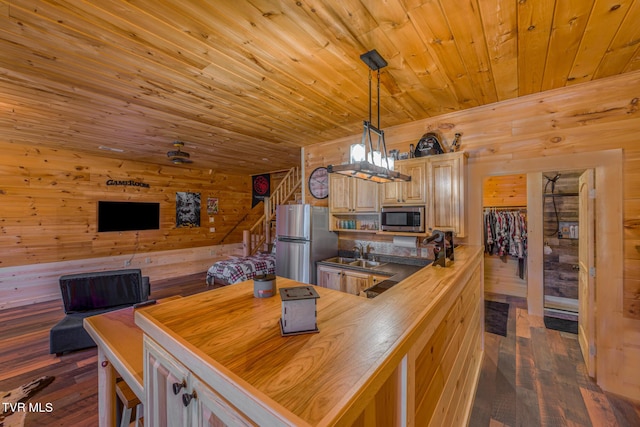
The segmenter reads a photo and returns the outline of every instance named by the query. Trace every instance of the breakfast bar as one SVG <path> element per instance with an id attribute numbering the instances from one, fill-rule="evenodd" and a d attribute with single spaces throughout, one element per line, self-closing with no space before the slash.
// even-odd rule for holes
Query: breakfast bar
<path id="1" fill-rule="evenodd" d="M 135 321 L 144 334 L 145 425 L 185 425 L 215 421 L 236 425 L 286 425 L 309 426 L 354 425 L 465 425 L 469 416 L 482 358 L 483 280 L 482 247 L 461 247 L 456 250 L 455 262 L 446 267 L 427 266 L 406 278 L 378 298 L 368 299 L 321 287 L 315 287 L 320 297 L 317 301 L 318 333 L 282 337 L 280 331 L 281 301 L 279 297 L 253 298 L 253 282 L 248 281 L 147 308 L 135 313 Z M 299 282 L 277 277 L 277 288 L 301 286 Z"/>

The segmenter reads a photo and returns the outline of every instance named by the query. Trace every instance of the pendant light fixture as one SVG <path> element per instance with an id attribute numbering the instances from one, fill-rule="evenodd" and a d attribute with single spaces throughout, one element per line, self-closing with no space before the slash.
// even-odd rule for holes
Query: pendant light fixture
<path id="1" fill-rule="evenodd" d="M 329 173 L 336 173 L 379 183 L 399 181 L 410 181 L 412 177 L 394 171 L 394 159 L 387 156 L 384 132 L 380 127 L 380 70 L 388 64 L 375 49 L 360 56 L 361 60 L 369 67 L 369 121 L 363 121 L 363 132 L 360 144 L 353 144 L 350 148 L 350 158 L 348 164 L 336 165 L 329 165 L 327 169 Z M 372 126 L 372 71 L 377 71 L 377 126 Z M 374 149 L 374 138 L 376 139 L 375 150 Z"/>

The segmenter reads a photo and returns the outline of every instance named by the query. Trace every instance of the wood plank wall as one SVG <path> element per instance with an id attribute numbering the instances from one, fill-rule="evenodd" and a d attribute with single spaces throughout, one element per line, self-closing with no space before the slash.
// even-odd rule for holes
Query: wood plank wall
<path id="1" fill-rule="evenodd" d="M 623 149 L 623 222 L 624 230 L 623 253 L 624 265 L 622 289 L 611 289 L 607 308 L 606 312 L 599 311 L 600 322 L 613 322 L 618 330 L 607 346 L 621 352 L 624 366 L 640 366 L 640 258 L 640 70 L 628 73 L 480 107 L 452 113 L 385 129 L 387 148 L 408 151 L 408 144 L 417 142 L 422 134 L 431 130 L 440 132 L 448 145 L 456 132 L 462 133 L 461 148 L 469 154 L 469 166 L 476 164 L 531 160 L 563 155 L 568 156 L 578 153 L 615 149 Z M 349 145 L 358 139 L 359 129 L 354 129 L 354 135 L 306 148 L 303 161 L 306 174 L 318 166 L 345 162 L 348 158 Z M 605 389 L 640 399 L 640 375 L 626 375 L 612 372 L 605 380 Z M 481 192 L 481 182 L 467 182 L 467 192 Z M 309 199 L 311 204 L 326 205 L 326 200 Z M 471 216 L 479 213 L 467 212 Z"/>
<path id="2" fill-rule="evenodd" d="M 251 176 L 236 176 L 169 165 L 163 166 L 83 155 L 62 149 L 54 150 L 0 141 L 0 204 L 1 208 L 0 225 L 0 299 L 2 308 L 58 298 L 57 276 L 82 271 L 117 269 L 123 268 L 125 259 L 142 268 L 143 273 L 158 278 L 176 277 L 205 271 L 215 259 L 235 252 L 242 239 L 242 230 L 262 215 L 261 207 L 251 211 Z M 160 202 L 160 230 L 97 233 L 97 200 Z M 176 191 L 201 193 L 201 226 L 197 228 L 176 228 Z M 106 186 L 108 179 L 143 182 L 150 188 L 136 186 Z M 218 197 L 220 213 L 209 216 L 206 209 L 207 197 Z M 49 274 L 43 271 L 40 265 L 47 265 Z"/>
<path id="3" fill-rule="evenodd" d="M 506 175 L 486 177 L 483 182 L 483 207 L 526 207 L 527 203 L 526 174 L 519 174 L 515 175 Z"/>

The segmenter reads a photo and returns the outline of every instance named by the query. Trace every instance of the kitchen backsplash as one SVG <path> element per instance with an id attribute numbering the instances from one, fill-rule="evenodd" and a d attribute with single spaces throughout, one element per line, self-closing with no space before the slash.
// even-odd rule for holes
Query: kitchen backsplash
<path id="1" fill-rule="evenodd" d="M 397 246 L 391 240 L 387 241 L 373 241 L 343 236 L 341 234 L 339 241 L 339 250 L 344 251 L 353 251 L 356 245 L 362 245 L 362 247 L 366 249 L 369 244 L 371 248 L 370 253 L 374 254 L 400 256 L 407 257 L 414 257 L 430 259 L 435 259 L 433 252 L 433 244 L 423 245 L 421 243 L 422 238 L 415 237 L 416 243 L 414 247 Z"/>

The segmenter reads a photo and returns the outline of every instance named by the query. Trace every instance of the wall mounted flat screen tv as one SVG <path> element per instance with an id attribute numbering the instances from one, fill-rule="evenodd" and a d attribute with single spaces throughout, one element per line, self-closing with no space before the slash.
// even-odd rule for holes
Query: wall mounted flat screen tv
<path id="1" fill-rule="evenodd" d="M 134 202 L 112 201 L 98 201 L 97 217 L 98 221 L 98 232 L 121 231 L 147 230 L 160 228 L 160 204 L 155 202 Z"/>

